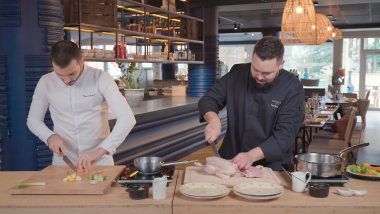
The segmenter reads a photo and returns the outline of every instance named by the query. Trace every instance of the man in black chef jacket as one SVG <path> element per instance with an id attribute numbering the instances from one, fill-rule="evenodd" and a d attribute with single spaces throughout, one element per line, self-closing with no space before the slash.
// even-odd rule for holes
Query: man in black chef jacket
<path id="1" fill-rule="evenodd" d="M 304 118 L 304 101 L 303 86 L 295 76 L 287 71 L 282 69 L 285 61 L 283 60 L 284 46 L 278 38 L 269 36 L 258 41 L 255 46 L 251 63 L 234 65 L 228 73 L 218 80 L 212 88 L 199 100 L 200 122 L 209 122 L 205 129 L 205 139 L 210 143 L 216 140 L 221 132 L 221 123 L 217 114 L 227 105 L 227 118 L 228 128 L 223 142 L 219 151 L 220 156 L 225 159 L 230 159 L 238 165 L 239 169 L 245 169 L 252 165 L 262 165 L 279 171 L 282 163 L 287 164 L 291 163 L 294 139 Z"/>

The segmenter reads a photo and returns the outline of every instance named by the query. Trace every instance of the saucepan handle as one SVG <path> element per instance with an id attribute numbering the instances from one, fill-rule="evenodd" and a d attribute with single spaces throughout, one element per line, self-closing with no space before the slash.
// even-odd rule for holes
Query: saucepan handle
<path id="1" fill-rule="evenodd" d="M 349 147 L 341 151 L 338 155 L 340 157 L 342 157 L 344 154 L 356 149 L 363 147 L 365 147 L 369 145 L 369 143 L 361 143 L 363 144 L 359 144 L 355 146 L 351 147 Z"/>
<path id="2" fill-rule="evenodd" d="M 165 166 L 170 166 L 174 165 L 185 164 L 198 161 L 199 160 L 189 160 L 191 161 L 186 160 L 185 161 L 171 162 L 166 163 L 162 163 L 163 168 Z"/>

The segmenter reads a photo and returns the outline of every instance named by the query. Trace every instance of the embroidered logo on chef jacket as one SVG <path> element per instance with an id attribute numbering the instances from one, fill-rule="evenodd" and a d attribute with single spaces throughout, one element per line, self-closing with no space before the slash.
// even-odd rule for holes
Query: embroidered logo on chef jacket
<path id="1" fill-rule="evenodd" d="M 88 95 L 83 95 L 83 97 L 91 97 L 96 95 L 94 94 L 86 94 Z"/>
<path id="2" fill-rule="evenodd" d="M 271 107 L 276 108 L 278 108 L 281 103 L 281 102 L 273 100 L 272 101 Z"/>

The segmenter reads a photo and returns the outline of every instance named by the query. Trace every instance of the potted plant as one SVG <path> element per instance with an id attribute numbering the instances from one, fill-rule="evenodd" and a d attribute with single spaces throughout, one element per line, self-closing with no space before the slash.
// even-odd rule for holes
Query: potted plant
<path id="1" fill-rule="evenodd" d="M 126 86 L 124 90 L 125 92 L 125 96 L 128 103 L 131 107 L 136 107 L 140 106 L 142 101 L 144 97 L 144 89 L 140 89 L 140 85 L 141 79 L 142 69 L 137 67 L 135 62 L 131 62 L 127 68 L 124 63 L 118 62 L 117 63 L 119 68 L 121 69 L 122 75 L 119 79 L 124 82 Z"/>
<path id="2" fill-rule="evenodd" d="M 345 76 L 345 69 L 341 68 L 339 70 L 339 74 L 341 77 Z"/>

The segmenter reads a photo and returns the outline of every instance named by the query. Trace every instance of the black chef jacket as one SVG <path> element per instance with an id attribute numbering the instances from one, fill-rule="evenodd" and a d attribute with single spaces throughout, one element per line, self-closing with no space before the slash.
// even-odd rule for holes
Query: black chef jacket
<path id="1" fill-rule="evenodd" d="M 266 94 L 256 91 L 253 87 L 250 78 L 252 78 L 250 70 L 251 63 L 246 64 L 237 64 L 232 67 L 231 71 L 218 80 L 214 85 L 200 100 L 198 104 L 200 115 L 200 122 L 205 122 L 203 116 L 210 111 L 217 113 L 227 105 L 227 120 L 228 128 L 222 145 L 218 152 L 223 159 L 231 159 L 241 152 L 247 152 L 256 147 L 260 147 L 264 154 L 265 158 L 252 164 L 255 165 L 263 165 L 277 171 L 281 170 L 281 163 L 287 164 L 291 163 L 294 140 L 300 126 L 304 119 L 304 98 L 303 87 L 299 80 L 292 74 L 285 70 L 280 70 L 277 80 L 272 90 Z"/>

